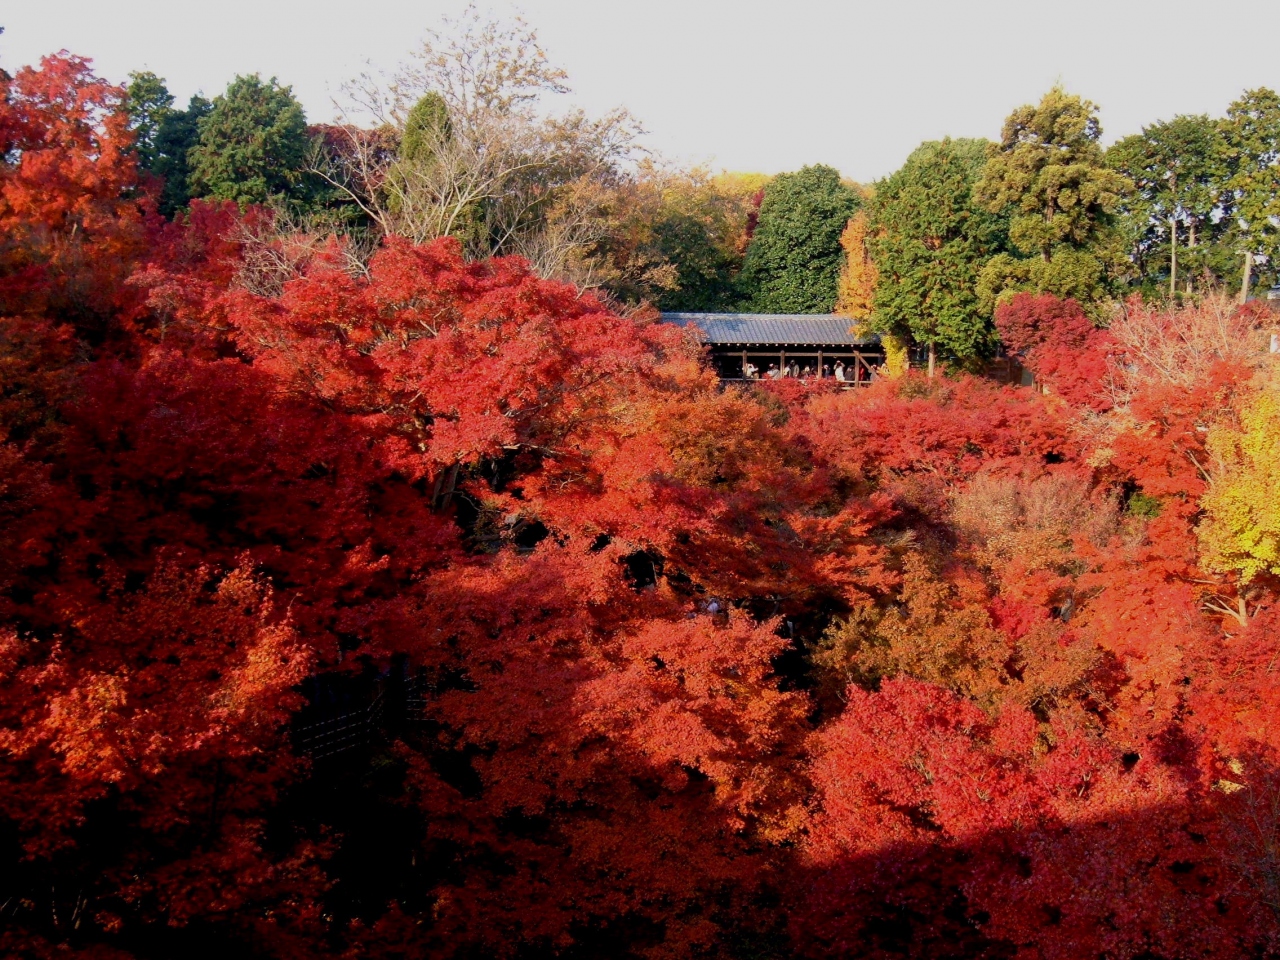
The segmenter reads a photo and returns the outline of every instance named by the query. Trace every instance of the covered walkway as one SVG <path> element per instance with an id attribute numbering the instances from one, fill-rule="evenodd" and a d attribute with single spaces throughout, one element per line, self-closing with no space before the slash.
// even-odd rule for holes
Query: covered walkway
<path id="1" fill-rule="evenodd" d="M 878 337 L 857 335 L 850 332 L 851 321 L 829 314 L 815 315 L 700 313 L 662 313 L 663 321 L 698 328 L 709 349 L 710 359 L 721 379 L 728 381 L 767 378 L 772 370 L 780 376 L 795 375 L 814 379 L 834 377 L 839 366 L 846 382 L 856 385 L 869 383 L 884 360 L 884 353 Z"/>

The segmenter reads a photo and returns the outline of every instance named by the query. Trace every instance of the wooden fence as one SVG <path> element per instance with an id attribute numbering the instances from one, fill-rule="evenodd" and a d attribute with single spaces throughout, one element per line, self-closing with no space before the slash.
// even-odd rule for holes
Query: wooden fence
<path id="1" fill-rule="evenodd" d="M 428 698 L 428 684 L 424 678 L 393 675 L 381 676 L 369 684 L 365 678 L 334 675 L 324 678 L 313 678 L 316 687 L 330 687 L 347 682 L 364 696 L 341 696 L 335 704 L 312 703 L 300 713 L 292 732 L 295 748 L 315 761 L 369 749 L 386 740 L 387 734 L 407 724 L 419 723 L 424 717 Z"/>

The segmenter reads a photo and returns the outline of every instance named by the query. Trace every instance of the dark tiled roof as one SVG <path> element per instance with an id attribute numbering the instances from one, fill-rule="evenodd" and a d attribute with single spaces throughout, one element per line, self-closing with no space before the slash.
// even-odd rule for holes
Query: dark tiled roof
<path id="1" fill-rule="evenodd" d="M 818 315 L 753 314 L 672 312 L 662 314 L 662 320 L 700 329 L 709 344 L 845 345 L 875 345 L 880 342 L 877 336 L 858 336 L 849 332 L 851 320 L 828 314 Z"/>

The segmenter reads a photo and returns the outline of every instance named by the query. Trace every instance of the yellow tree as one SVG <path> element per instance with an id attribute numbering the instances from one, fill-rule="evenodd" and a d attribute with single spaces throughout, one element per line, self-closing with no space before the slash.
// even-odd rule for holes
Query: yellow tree
<path id="1" fill-rule="evenodd" d="M 848 222 L 841 236 L 841 245 L 845 255 L 838 281 L 836 313 L 856 322 L 852 325 L 858 329 L 872 316 L 879 271 L 868 250 L 867 242 L 870 229 L 868 217 L 864 211 L 858 211 Z M 884 373 L 893 378 L 905 373 L 909 365 L 907 344 L 897 337 L 881 332 L 881 339 L 886 355 Z"/>
<path id="2" fill-rule="evenodd" d="M 837 313 L 853 320 L 865 320 L 871 316 L 875 289 L 878 277 L 878 270 L 867 249 L 868 219 L 864 211 L 859 211 L 848 221 L 840 240 L 844 253 L 844 261 L 838 283 Z"/>
<path id="3" fill-rule="evenodd" d="M 1199 532 L 1206 567 L 1216 572 L 1238 574 L 1244 584 L 1263 574 L 1280 575 L 1280 499 L 1276 493 L 1280 488 L 1280 382 L 1273 379 L 1270 385 L 1254 396 L 1242 410 L 1239 428 L 1223 426 L 1213 429 L 1208 442 L 1217 464 L 1214 481 L 1201 502 L 1205 514 Z"/>

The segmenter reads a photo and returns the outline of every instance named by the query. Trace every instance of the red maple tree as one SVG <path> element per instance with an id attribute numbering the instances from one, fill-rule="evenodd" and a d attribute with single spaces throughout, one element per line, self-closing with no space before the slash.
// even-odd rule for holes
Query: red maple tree
<path id="1" fill-rule="evenodd" d="M 6 81 L 0 105 L 0 643 L 0 950 L 17 957 L 306 956 L 1264 956 L 1274 951 L 1276 862 L 1276 585 L 1260 578 L 1238 623 L 1212 602 L 1241 585 L 1201 569 L 1196 528 L 1208 476 L 1206 431 L 1257 390 L 1252 348 L 1174 348 L 1169 331 L 1255 331 L 1258 320 L 1204 305 L 1194 315 L 1132 305 L 1105 335 L 1073 303 L 1020 295 L 996 321 L 1051 389 L 1049 395 L 968 377 L 884 380 L 859 391 L 723 389 L 681 328 L 614 313 L 591 294 L 537 277 L 520 259 L 467 262 L 452 239 L 421 246 L 390 238 L 366 261 L 342 241 L 283 238 L 269 278 L 251 248 L 270 227 L 270 213 L 199 202 L 172 224 L 156 219 L 134 169 L 119 94 L 74 57 L 55 57 Z M 316 731 L 347 730 L 344 750 L 318 750 Z"/>

